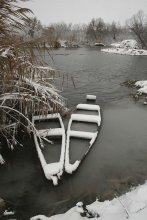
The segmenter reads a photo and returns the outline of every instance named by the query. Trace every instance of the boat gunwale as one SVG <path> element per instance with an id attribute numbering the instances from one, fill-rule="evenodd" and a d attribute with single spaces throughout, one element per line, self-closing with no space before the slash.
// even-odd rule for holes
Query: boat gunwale
<path id="1" fill-rule="evenodd" d="M 40 162 L 45 176 L 48 180 L 52 180 L 54 185 L 57 185 L 58 183 L 58 179 L 60 179 L 63 173 L 64 168 L 64 164 L 65 146 L 65 130 L 63 122 L 61 117 L 59 113 L 55 113 L 53 114 L 48 114 L 44 116 L 45 115 L 33 116 L 32 118 L 32 122 L 35 126 L 35 121 L 53 119 L 58 119 L 60 124 L 60 128 L 41 129 L 37 130 L 38 131 L 37 134 L 34 134 L 34 139 L 35 145 Z M 50 130 L 49 134 L 50 133 L 51 135 L 51 131 L 56 130 L 58 130 L 57 129 L 63 132 L 57 135 L 62 137 L 61 149 L 60 154 L 60 158 L 58 162 L 48 163 L 46 161 L 42 151 L 41 148 L 40 144 L 37 137 L 41 138 L 41 135 L 38 133 L 41 133 L 41 131 Z M 56 137 L 55 133 L 53 131 L 51 136 L 50 134 L 51 138 L 52 136 Z M 45 137 L 48 136 L 50 135 L 45 135 Z M 54 166 L 55 164 L 55 168 Z"/>

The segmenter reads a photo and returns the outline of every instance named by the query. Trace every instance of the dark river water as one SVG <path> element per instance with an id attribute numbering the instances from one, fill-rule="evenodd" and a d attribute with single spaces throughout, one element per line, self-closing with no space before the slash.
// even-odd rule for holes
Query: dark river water
<path id="1" fill-rule="evenodd" d="M 97 96 L 96 103 L 101 105 L 102 111 L 102 126 L 99 136 L 88 155 L 83 162 L 76 173 L 72 175 L 64 174 L 63 179 L 57 187 L 53 187 L 51 183 L 46 180 L 43 174 L 38 160 L 33 142 L 27 137 L 22 137 L 26 147 L 20 149 L 16 149 L 15 152 L 7 152 L 6 156 L 8 163 L 0 168 L 0 197 L 3 197 L 9 204 L 13 204 L 20 219 L 29 219 L 29 217 L 40 213 L 50 215 L 62 212 L 75 205 L 79 200 L 83 200 L 88 204 L 97 198 L 104 199 L 111 199 L 115 194 L 119 195 L 129 189 L 132 185 L 136 185 L 144 182 L 147 178 L 147 173 L 146 169 L 147 161 L 147 107 L 135 102 L 129 95 L 133 91 L 121 85 L 122 82 L 129 79 L 134 79 L 139 80 L 147 78 L 147 56 L 128 56 L 108 54 L 103 53 L 97 48 L 81 48 L 73 50 L 62 49 L 51 51 L 53 58 L 52 64 L 58 69 L 64 72 L 64 81 L 59 80 L 55 83 L 59 88 L 63 90 L 61 94 L 65 97 L 68 106 L 73 108 L 79 103 L 86 103 L 85 98 L 86 94 L 93 94 Z M 46 55 L 46 61 L 50 60 Z M 65 127 L 68 121 L 65 120 Z"/>

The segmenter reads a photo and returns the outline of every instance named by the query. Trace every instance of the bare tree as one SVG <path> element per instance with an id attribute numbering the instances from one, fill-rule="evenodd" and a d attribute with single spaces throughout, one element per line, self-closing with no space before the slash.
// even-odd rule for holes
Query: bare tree
<path id="1" fill-rule="evenodd" d="M 96 28 L 95 19 L 92 19 L 87 28 L 87 32 L 86 35 L 87 33 L 87 38 L 91 40 L 96 40 L 97 38 L 96 32 Z"/>
<path id="2" fill-rule="evenodd" d="M 132 32 L 136 35 L 137 39 L 140 44 L 142 48 L 147 48 L 147 41 L 146 43 L 147 39 L 147 18 L 143 11 L 138 11 L 138 13 L 137 13 L 130 18 L 127 22 L 126 21 L 127 25 Z"/>
<path id="3" fill-rule="evenodd" d="M 29 23 L 27 24 L 28 32 L 29 36 L 32 38 L 34 38 L 36 35 L 36 37 L 40 37 L 42 32 L 43 27 L 42 26 L 41 22 L 35 17 L 31 18 Z"/>
<path id="4" fill-rule="evenodd" d="M 110 30 L 112 34 L 113 40 L 116 40 L 116 37 L 118 33 L 118 29 L 117 25 L 115 21 L 113 21 L 111 25 Z"/>
<path id="5" fill-rule="evenodd" d="M 67 24 L 63 22 L 59 23 L 56 23 L 51 25 L 54 29 L 54 31 L 56 39 L 65 40 L 67 40 L 71 32 L 72 26 L 72 24 L 71 23 Z"/>
<path id="6" fill-rule="evenodd" d="M 99 41 L 99 42 L 103 41 L 104 37 L 106 33 L 106 26 L 102 18 L 97 18 L 99 19 L 92 19 L 87 28 L 87 38 L 91 39 L 92 40 Z"/>

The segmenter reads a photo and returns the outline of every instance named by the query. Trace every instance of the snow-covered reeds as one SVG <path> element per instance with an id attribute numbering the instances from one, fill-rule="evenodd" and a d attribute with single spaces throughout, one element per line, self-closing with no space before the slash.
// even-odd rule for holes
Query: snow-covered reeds
<path id="1" fill-rule="evenodd" d="M 52 84 L 53 75 L 57 72 L 47 64 L 46 64 L 36 56 L 36 51 L 43 50 L 43 48 L 38 47 L 40 39 L 32 39 L 26 42 L 19 34 L 19 29 L 23 30 L 30 20 L 28 13 L 32 13 L 29 9 L 18 7 L 17 3 L 24 0 L 0 0 L 0 63 L 0 137 L 5 140 L 8 145 L 12 150 L 18 143 L 16 136 L 19 125 L 23 125 L 29 131 L 34 132 L 30 119 L 35 114 L 42 114 L 46 115 L 47 113 L 58 112 L 62 113 L 65 109 L 64 99 L 59 95 L 58 91 Z M 0 151 L 0 160 L 2 164 L 4 161 Z"/>

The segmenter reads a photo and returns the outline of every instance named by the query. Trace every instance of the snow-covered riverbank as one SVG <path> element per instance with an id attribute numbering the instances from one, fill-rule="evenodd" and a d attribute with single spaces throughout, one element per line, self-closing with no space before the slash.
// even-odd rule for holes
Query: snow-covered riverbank
<path id="1" fill-rule="evenodd" d="M 108 53 L 111 53 L 123 55 L 147 55 L 147 50 L 139 49 L 139 47 L 136 41 L 134 40 L 124 40 L 124 41 L 116 43 L 111 44 L 111 48 L 102 49 L 101 51 Z"/>
<path id="2" fill-rule="evenodd" d="M 135 49 L 131 49 L 117 48 L 108 48 L 106 49 L 105 49 L 100 50 L 107 53 L 111 53 L 123 55 L 147 55 L 147 50 Z"/>
<path id="3" fill-rule="evenodd" d="M 133 189 L 129 192 L 124 195 L 121 196 L 110 201 L 106 201 L 102 202 L 96 201 L 90 205 L 87 206 L 88 211 L 94 214 L 98 212 L 99 216 L 92 219 L 107 220 L 124 220 L 128 218 L 131 220 L 146 220 L 147 216 L 147 182 L 146 182 L 142 185 L 138 186 L 138 187 Z M 31 220 L 39 220 L 37 219 L 44 220 L 76 220 L 89 219 L 86 217 L 82 217 L 79 212 L 76 206 L 67 211 L 65 214 L 61 214 L 50 217 L 49 218 L 45 216 L 41 215 L 36 216 L 31 218 Z"/>

